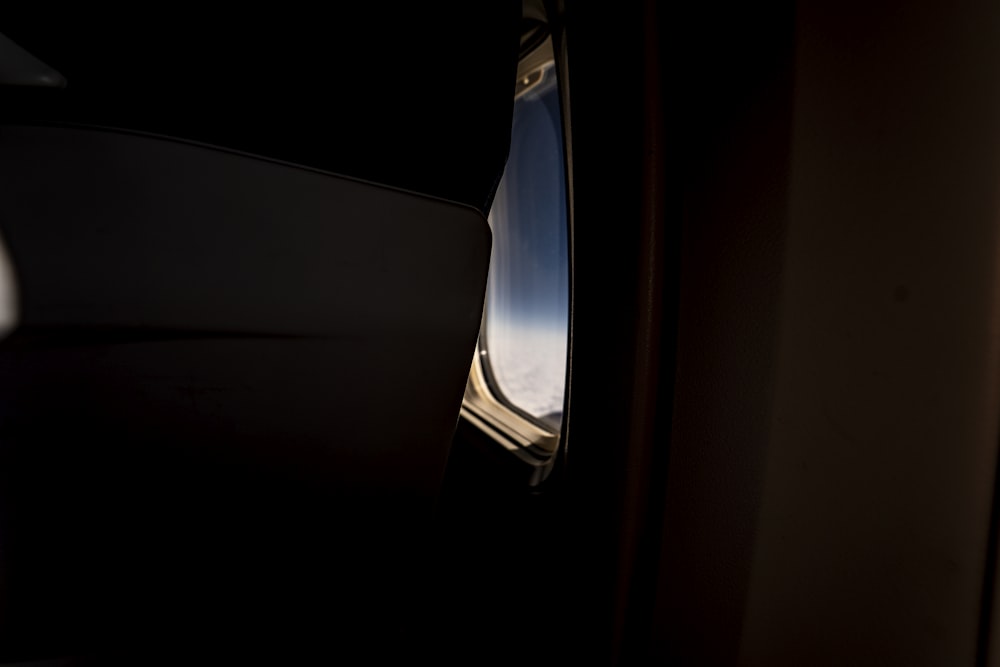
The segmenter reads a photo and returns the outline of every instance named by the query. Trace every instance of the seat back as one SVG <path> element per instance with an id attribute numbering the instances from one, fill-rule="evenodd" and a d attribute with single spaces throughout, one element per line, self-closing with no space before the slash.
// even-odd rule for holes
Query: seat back
<path id="1" fill-rule="evenodd" d="M 479 327 L 490 248 L 489 228 L 474 208 L 250 156 L 148 136 L 80 128 L 1 126 L 0 131 L 0 223 L 19 278 L 21 323 L 0 345 L 0 566 L 5 584 L 0 621 L 0 655 L 100 653 L 132 642 L 182 644 L 195 637 L 245 637 L 248 629 L 291 645 L 386 632 L 387 621 L 411 600 L 434 499 L 440 484 Z"/>

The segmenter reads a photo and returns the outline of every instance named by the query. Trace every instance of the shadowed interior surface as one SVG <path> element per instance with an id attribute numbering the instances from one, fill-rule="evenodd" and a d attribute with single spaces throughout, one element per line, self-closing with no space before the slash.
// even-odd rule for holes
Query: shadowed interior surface
<path id="1" fill-rule="evenodd" d="M 491 241 L 484 216 L 470 207 L 204 147 L 127 134 L 75 129 L 0 127 L 0 226 L 7 239 L 21 289 L 21 326 L 0 344 L 0 549 L 4 592 L 0 616 L 3 657 L 113 653 L 162 641 L 174 648 L 211 637 L 214 643 L 260 631 L 262 641 L 302 650 L 334 636 L 349 644 L 376 631 L 382 637 L 406 631 L 401 615 L 420 584 L 430 521 L 478 332 Z"/>

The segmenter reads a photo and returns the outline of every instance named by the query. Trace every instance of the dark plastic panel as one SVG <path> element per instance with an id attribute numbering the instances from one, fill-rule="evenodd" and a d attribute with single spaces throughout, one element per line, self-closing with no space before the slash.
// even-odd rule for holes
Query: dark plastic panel
<path id="1" fill-rule="evenodd" d="M 216 639 L 260 632 L 262 641 L 299 650 L 318 642 L 355 642 L 372 632 L 384 637 L 411 622 L 401 610 L 415 603 L 429 514 L 440 486 L 480 323 L 490 245 L 488 225 L 478 210 L 423 196 L 210 148 L 135 135 L 65 128 L 0 126 L 0 224 L 19 276 L 22 323 L 0 348 L 0 658 L 101 654 L 132 645 L 182 647 L 199 637 Z"/>

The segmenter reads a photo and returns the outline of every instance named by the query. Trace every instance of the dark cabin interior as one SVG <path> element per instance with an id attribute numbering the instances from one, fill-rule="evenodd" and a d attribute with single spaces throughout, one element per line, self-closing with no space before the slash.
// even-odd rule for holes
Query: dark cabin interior
<path id="1" fill-rule="evenodd" d="M 764 6 L 514 0 L 494 3 L 351 3 L 322 18 L 286 8 L 238 12 L 202 6 L 134 9 L 18 5 L 0 9 L 0 232 L 17 280 L 17 319 L 0 343 L 0 665 L 383 663 L 669 665 L 1000 665 L 996 603 L 1000 378 L 1000 7 L 984 2 L 776 2 Z M 484 307 L 491 234 L 487 219 L 509 154 L 518 67 L 548 39 L 558 76 L 570 245 L 568 352 L 562 424 L 546 457 L 498 445 L 500 435 L 462 411 Z"/>

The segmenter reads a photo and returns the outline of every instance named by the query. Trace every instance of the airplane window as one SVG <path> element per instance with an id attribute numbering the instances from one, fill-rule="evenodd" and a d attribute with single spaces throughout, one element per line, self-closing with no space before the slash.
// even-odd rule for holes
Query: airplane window
<path id="1" fill-rule="evenodd" d="M 565 384 L 569 296 L 569 281 L 566 200 L 561 121 L 554 66 L 551 62 L 519 79 L 514 110 L 511 149 L 489 218 L 493 234 L 493 249 L 487 295 L 484 331 L 480 341 L 480 354 L 489 384 L 500 400 L 557 431 L 561 428 Z"/>
<path id="2" fill-rule="evenodd" d="M 3 239 L 0 237 L 0 338 L 11 332 L 17 324 L 19 314 L 17 274 L 12 260 Z"/>

